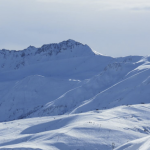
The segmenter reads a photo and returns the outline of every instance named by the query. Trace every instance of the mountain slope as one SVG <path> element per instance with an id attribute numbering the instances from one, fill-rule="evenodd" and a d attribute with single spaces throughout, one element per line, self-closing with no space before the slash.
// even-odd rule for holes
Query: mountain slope
<path id="1" fill-rule="evenodd" d="M 150 148 L 150 136 L 145 136 L 147 137 L 142 138 L 129 142 L 128 143 L 121 146 L 115 149 L 116 150 L 136 150 L 134 149 L 143 150 L 149 150 Z"/>
<path id="2" fill-rule="evenodd" d="M 149 82 L 150 76 L 149 77 L 150 71 L 150 67 L 149 62 L 145 63 L 146 64 L 141 65 L 134 70 L 136 73 L 129 76 L 129 73 L 128 76 L 126 78 L 110 87 L 107 89 L 101 92 L 97 95 L 89 100 L 88 102 L 83 105 L 78 107 L 75 111 L 75 112 L 79 112 L 80 110 L 85 111 L 87 111 L 92 110 L 96 108 L 100 109 L 105 108 L 110 108 L 115 107 L 121 105 L 128 105 L 144 103 L 149 103 L 150 101 L 149 96 L 150 90 L 149 92 L 150 86 Z"/>
<path id="3" fill-rule="evenodd" d="M 124 61 L 125 58 L 121 59 L 121 63 L 120 60 L 116 59 L 118 62 L 112 63 L 107 65 L 101 73 L 91 78 L 85 83 L 79 87 L 69 91 L 50 103 L 48 103 L 42 108 L 38 111 L 33 114 L 29 115 L 32 116 L 37 116 L 37 114 L 41 116 L 50 115 L 55 115 L 67 113 L 78 113 L 99 109 L 103 109 L 115 107 L 121 105 L 135 104 L 142 103 L 149 103 L 149 95 L 148 97 L 149 89 L 149 84 L 147 84 L 149 79 L 149 64 L 148 59 L 143 61 L 142 62 L 143 58 L 139 61 L 137 61 L 137 58 L 133 56 L 134 62 L 133 60 L 129 62 Z M 142 93 L 141 95 L 141 91 L 143 91 Z"/>
<path id="4" fill-rule="evenodd" d="M 103 150 L 111 150 L 127 142 L 137 139 L 145 137 L 150 135 L 150 126 L 149 128 L 150 120 L 150 115 L 149 117 L 150 109 L 150 104 L 140 104 L 142 105 L 125 106 L 121 106 L 112 109 L 100 111 L 93 111 L 80 114 L 63 115 L 59 116 L 47 117 L 41 117 L 18 120 L 7 122 L 0 123 L 0 135 L 4 135 L 0 137 L 0 149 L 3 150 L 17 149 L 22 150 L 28 149 L 51 150 L 75 150 L 79 149 L 82 150 L 94 150 L 98 149 Z M 125 150 L 124 148 L 120 150 Z"/>

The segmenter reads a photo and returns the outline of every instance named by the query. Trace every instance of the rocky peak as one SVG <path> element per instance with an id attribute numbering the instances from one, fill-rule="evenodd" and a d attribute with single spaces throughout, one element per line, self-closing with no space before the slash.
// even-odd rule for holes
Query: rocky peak
<path id="1" fill-rule="evenodd" d="M 47 51 L 55 52 L 57 55 L 61 50 L 65 50 L 74 48 L 76 46 L 82 45 L 82 46 L 84 45 L 80 43 L 70 39 L 69 40 L 61 42 L 57 44 L 58 43 L 47 44 L 43 45 L 40 49 L 39 47 L 36 53 L 36 54 L 39 53 Z"/>

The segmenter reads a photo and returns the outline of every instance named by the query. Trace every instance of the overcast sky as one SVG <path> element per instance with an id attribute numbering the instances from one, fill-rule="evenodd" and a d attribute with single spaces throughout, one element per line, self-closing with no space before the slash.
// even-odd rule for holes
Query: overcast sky
<path id="1" fill-rule="evenodd" d="M 150 54 L 150 0 L 0 0 L 0 49 L 11 49 L 19 50 L 23 49 L 31 45 L 38 47 L 44 44 L 57 43 L 69 39 L 73 39 L 82 43 L 87 44 L 93 49 L 105 55 L 115 56 L 136 55 L 146 55 Z"/>

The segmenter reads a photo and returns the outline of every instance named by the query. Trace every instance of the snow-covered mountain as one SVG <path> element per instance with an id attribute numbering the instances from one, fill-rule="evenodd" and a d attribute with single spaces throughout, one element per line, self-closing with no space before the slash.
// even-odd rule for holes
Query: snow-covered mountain
<path id="1" fill-rule="evenodd" d="M 0 129 L 0 148 L 3 147 L 2 149 L 11 148 L 17 149 L 21 148 L 42 149 L 94 149 L 92 148 L 107 150 L 120 146 L 119 150 L 131 147 L 129 145 L 133 146 L 135 142 L 124 144 L 130 140 L 136 140 L 140 137 L 143 144 L 144 139 L 147 141 L 149 137 L 145 138 L 149 133 L 148 120 L 148 116 L 143 113 L 140 119 L 139 118 L 140 112 L 149 113 L 148 107 L 149 109 L 150 98 L 150 56 L 131 56 L 114 58 L 112 57 L 102 55 L 94 51 L 87 45 L 82 44 L 73 40 L 69 40 L 54 44 L 48 44 L 38 48 L 31 46 L 26 49 L 19 51 L 0 49 L 0 120 L 1 124 Z M 131 122 L 125 122 L 126 118 L 119 124 L 118 122 L 124 115 L 133 116 Z M 97 125 L 103 124 L 101 123 L 105 121 L 104 133 L 99 136 L 98 134 L 100 129 Z M 95 126 L 87 127 L 87 122 L 93 124 L 93 119 L 95 124 L 97 124 L 95 129 Z M 114 114 L 116 124 L 112 123 L 110 117 Z M 136 119 L 136 131 L 129 125 L 133 124 Z M 34 143 L 38 143 L 38 139 L 42 139 L 40 145 Z M 58 140 L 60 137 L 66 139 L 66 141 Z M 90 129 L 90 135 L 85 134 Z M 9 138 L 8 132 L 13 132 Z M 113 130 L 113 134 L 110 134 L 110 130 Z M 134 131 L 129 134 L 128 130 Z M 110 120 L 110 125 L 106 125 Z M 77 142 L 77 146 L 72 146 Z M 97 119 L 101 116 L 103 119 Z M 121 113 L 123 116 L 118 117 Z M 108 138 L 110 142 L 106 142 Z M 68 140 L 71 137 L 72 141 Z M 47 143 L 50 139 L 50 144 Z M 142 119 L 143 122 L 139 123 Z M 105 115 L 103 117 L 103 111 Z M 120 124 L 120 130 L 118 128 Z M 123 126 L 128 126 L 127 128 Z"/>
<path id="2" fill-rule="evenodd" d="M 81 85 L 87 81 L 84 79 L 88 79 L 99 73 L 105 66 L 109 62 L 113 60 L 113 58 L 99 55 L 97 55 L 86 45 L 76 42 L 72 40 L 68 40 L 57 44 L 53 44 L 45 45 L 40 48 L 30 47 L 22 51 L 14 51 L 2 50 L 0 54 L 1 54 L 1 62 L 0 67 L 2 63 L 4 67 L 1 67 L 0 78 L 0 98 L 1 96 L 0 105 L 0 121 L 6 121 L 25 117 L 38 110 L 43 107 L 46 103 L 50 102 L 56 99 L 65 93 Z"/>

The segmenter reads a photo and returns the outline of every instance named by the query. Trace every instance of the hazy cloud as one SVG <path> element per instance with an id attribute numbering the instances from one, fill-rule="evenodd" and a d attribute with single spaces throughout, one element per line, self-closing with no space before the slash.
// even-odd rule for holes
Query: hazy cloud
<path id="1" fill-rule="evenodd" d="M 148 7 L 135 7 L 131 8 L 132 10 L 137 11 L 150 11 L 150 6 Z"/>
<path id="2" fill-rule="evenodd" d="M 133 54 L 142 55 L 149 54 L 150 42 L 150 28 L 149 30 L 150 22 L 150 2 L 146 0 L 81 0 L 22 0 L 0 0 L 0 49 L 4 48 L 11 49 L 22 49 L 28 47 L 29 45 L 33 45 L 38 47 L 45 43 L 58 42 L 68 39 L 73 39 L 87 44 L 96 50 L 103 54 L 117 56 Z"/>

